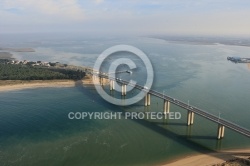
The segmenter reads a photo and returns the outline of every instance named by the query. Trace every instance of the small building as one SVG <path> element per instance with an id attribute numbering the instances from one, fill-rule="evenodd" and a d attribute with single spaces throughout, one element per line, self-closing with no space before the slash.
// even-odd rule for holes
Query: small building
<path id="1" fill-rule="evenodd" d="M 19 60 L 15 60 L 14 63 L 15 64 L 20 64 L 20 61 Z"/>
<path id="2" fill-rule="evenodd" d="M 25 65 L 30 61 L 25 60 L 24 59 L 23 64 Z"/>

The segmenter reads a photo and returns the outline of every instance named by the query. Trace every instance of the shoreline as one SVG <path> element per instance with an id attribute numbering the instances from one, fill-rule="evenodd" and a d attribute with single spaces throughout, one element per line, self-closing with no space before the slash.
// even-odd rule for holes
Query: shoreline
<path id="1" fill-rule="evenodd" d="M 250 148 L 245 148 L 247 149 L 242 149 L 228 150 L 215 152 L 203 154 L 201 154 L 187 155 L 181 158 L 171 161 L 161 164 L 158 165 L 165 166 L 184 166 L 182 165 L 189 166 L 219 166 L 231 160 L 236 159 L 247 159 L 247 157 L 249 161 L 250 155 Z"/>
<path id="2" fill-rule="evenodd" d="M 56 87 L 54 88 L 61 87 L 74 87 L 77 83 L 77 81 L 69 80 L 36 80 L 28 81 L 15 80 L 11 81 L 4 82 L 9 84 L 4 84 L 2 85 L 3 82 L 1 80 L 0 83 L 1 83 L 0 88 L 0 92 L 14 91 L 26 89 L 44 88 L 47 87 Z"/>
<path id="3" fill-rule="evenodd" d="M 84 85 L 91 85 L 98 84 L 99 82 L 99 80 L 93 81 L 91 76 L 87 75 L 81 80 L 73 81 L 75 80 L 28 80 L 30 81 L 24 80 L 0 80 L 0 92 L 14 91 L 26 89 L 45 88 L 51 88 L 49 87 L 55 88 L 72 87 Z M 107 85 L 108 83 L 108 82 L 106 79 L 104 84 Z"/>

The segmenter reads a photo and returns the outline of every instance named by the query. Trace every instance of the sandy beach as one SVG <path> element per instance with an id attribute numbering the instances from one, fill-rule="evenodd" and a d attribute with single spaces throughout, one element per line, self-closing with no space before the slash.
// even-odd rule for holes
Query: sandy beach
<path id="1" fill-rule="evenodd" d="M 201 154 L 197 155 L 184 157 L 184 158 L 179 160 L 164 164 L 161 166 L 214 166 L 220 166 L 220 164 L 224 163 L 227 161 L 238 158 L 243 159 L 248 159 L 249 161 L 250 153 L 250 149 L 240 149 L 236 150 L 231 150 L 219 152 L 205 154 Z M 234 163 L 235 165 L 233 166 L 238 166 L 238 165 Z M 244 164 L 243 166 L 245 166 Z"/>
<path id="2" fill-rule="evenodd" d="M 4 83 L 4 85 L 2 81 L 1 82 L 0 88 L 0 92 L 3 91 L 10 91 L 26 89 L 30 89 L 46 87 L 74 87 L 76 84 L 76 82 L 72 80 L 50 80 L 52 81 L 47 80 L 45 81 L 23 81 L 13 82 L 9 81 Z"/>
<path id="3" fill-rule="evenodd" d="M 20 80 L 0 80 L 0 92 L 6 91 L 10 91 L 26 89 L 30 89 L 48 87 L 55 87 L 53 88 L 60 87 L 71 87 L 83 85 L 88 85 L 99 84 L 99 79 L 96 79 L 93 83 L 92 77 L 90 76 L 85 76 L 84 79 L 76 81 L 70 80 L 34 80 L 30 81 Z M 109 83 L 110 82 L 106 79 L 104 79 L 104 83 L 105 85 Z"/>

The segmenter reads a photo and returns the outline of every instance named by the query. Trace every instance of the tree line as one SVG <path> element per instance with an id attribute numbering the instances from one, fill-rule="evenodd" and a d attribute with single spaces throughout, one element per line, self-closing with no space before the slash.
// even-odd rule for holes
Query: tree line
<path id="1" fill-rule="evenodd" d="M 35 67 L 27 65 L 22 65 L 4 64 L 0 64 L 0 80 L 44 80 L 63 79 L 70 79 L 77 80 L 81 79 L 85 76 L 85 72 L 78 70 L 77 71 L 68 69 L 55 69 L 43 68 Z"/>

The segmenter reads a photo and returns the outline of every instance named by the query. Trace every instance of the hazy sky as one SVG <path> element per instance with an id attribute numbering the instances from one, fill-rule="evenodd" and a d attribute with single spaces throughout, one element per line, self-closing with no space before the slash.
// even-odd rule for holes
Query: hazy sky
<path id="1" fill-rule="evenodd" d="M 0 33 L 23 32 L 81 32 L 91 34 L 163 34 L 193 34 L 232 35 L 245 34 L 250 35 L 250 0 L 0 0 Z"/>

